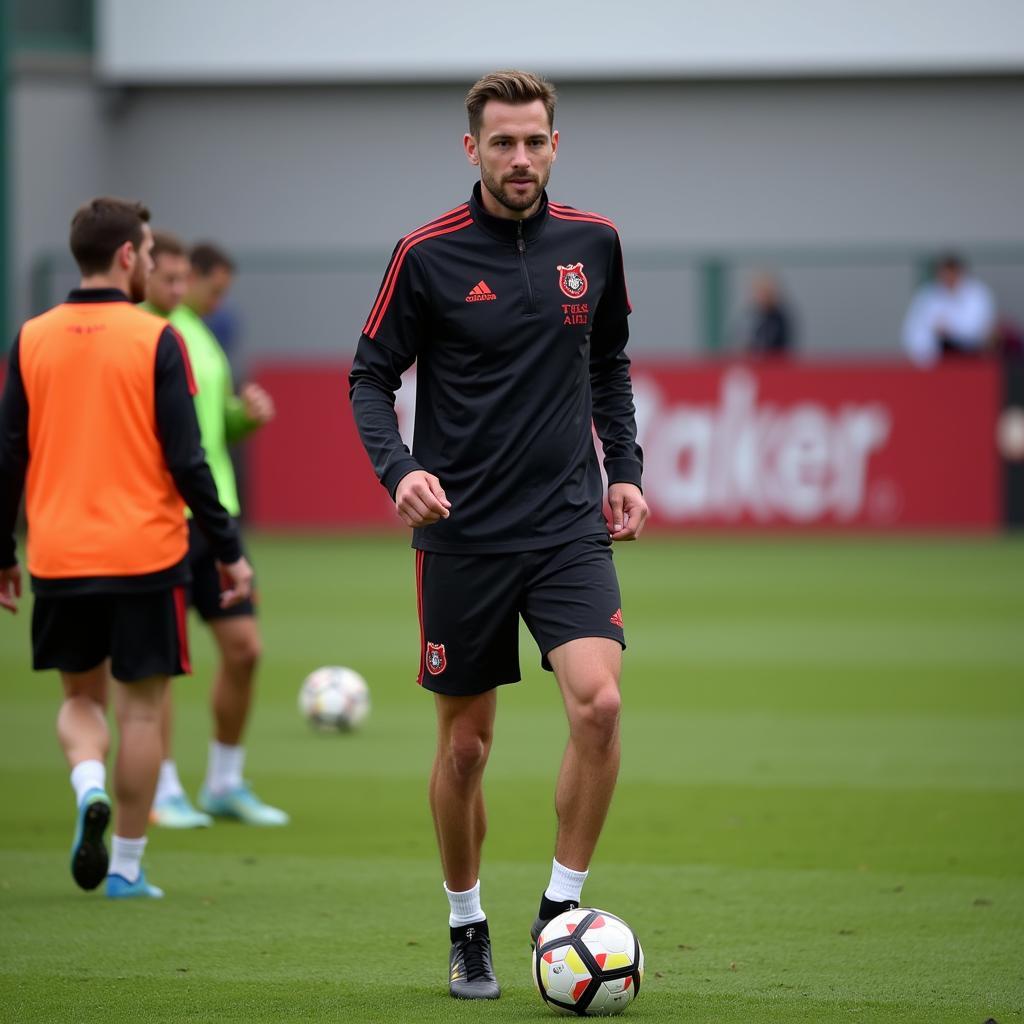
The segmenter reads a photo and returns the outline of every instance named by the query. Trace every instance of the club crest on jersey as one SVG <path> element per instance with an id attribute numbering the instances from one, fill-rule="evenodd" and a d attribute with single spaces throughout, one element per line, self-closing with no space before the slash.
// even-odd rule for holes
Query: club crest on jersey
<path id="1" fill-rule="evenodd" d="M 445 644 L 434 644 L 427 641 L 425 659 L 425 664 L 428 672 L 432 675 L 438 675 L 444 671 L 447 665 L 445 648 Z"/>
<path id="2" fill-rule="evenodd" d="M 572 299 L 578 299 L 587 293 L 588 282 L 583 270 L 583 263 L 577 263 L 568 266 L 558 265 L 559 279 L 559 286 L 564 295 Z"/>

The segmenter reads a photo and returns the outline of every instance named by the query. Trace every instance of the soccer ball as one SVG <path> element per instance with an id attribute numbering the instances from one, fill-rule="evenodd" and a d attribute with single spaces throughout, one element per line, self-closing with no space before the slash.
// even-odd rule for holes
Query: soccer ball
<path id="1" fill-rule="evenodd" d="M 315 727 L 325 731 L 347 731 L 357 728 L 366 718 L 370 709 L 369 691 L 365 679 L 358 673 L 347 667 L 329 666 L 316 669 L 305 678 L 301 686 L 298 703 L 301 714 Z"/>
<path id="2" fill-rule="evenodd" d="M 534 982 L 545 1002 L 557 1012 L 566 1014 L 602 1016 L 620 1013 L 638 995 L 644 972 L 644 955 L 638 939 L 629 926 L 619 918 L 601 910 L 580 908 L 562 914 L 550 921 L 539 936 L 533 954 L 532 970 Z"/>

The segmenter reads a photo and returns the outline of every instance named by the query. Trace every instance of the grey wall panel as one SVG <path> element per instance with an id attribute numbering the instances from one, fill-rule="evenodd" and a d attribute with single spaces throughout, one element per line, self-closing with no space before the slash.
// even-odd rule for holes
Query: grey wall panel
<path id="1" fill-rule="evenodd" d="M 109 190 L 109 179 L 105 173 L 108 136 L 102 97 L 86 75 L 45 76 L 30 74 L 17 77 L 11 93 L 11 111 L 13 147 L 12 173 L 13 213 L 12 242 L 15 279 L 12 291 L 13 315 L 19 323 L 30 310 L 30 266 L 35 256 L 41 252 L 66 249 L 71 216 L 78 205 L 94 195 Z"/>
<path id="2" fill-rule="evenodd" d="M 900 318 L 914 278 L 914 267 L 902 258 L 880 265 L 848 253 L 849 247 L 943 247 L 961 241 L 1024 244 L 1024 209 L 1020 186 L 1024 157 L 1024 79 L 1006 78 L 923 81 L 563 84 L 557 124 L 563 138 L 550 189 L 554 198 L 613 217 L 623 236 L 636 309 L 633 330 L 637 351 L 693 351 L 698 343 L 698 300 L 693 266 L 658 270 L 651 253 L 722 251 L 728 256 L 751 247 L 770 253 L 759 261 L 781 266 L 800 308 L 803 351 L 858 349 L 897 354 Z M 286 262 L 296 253 L 365 253 L 362 270 L 268 271 L 239 282 L 251 346 L 258 351 L 322 352 L 359 329 L 396 238 L 464 200 L 475 178 L 462 153 L 464 83 L 453 85 L 137 89 L 103 105 L 95 92 L 23 95 L 19 143 L 36 153 L 53 151 L 48 173 L 19 175 L 19 257 L 23 266 L 32 251 L 64 244 L 67 215 L 83 194 L 102 188 L 147 199 L 158 222 L 191 238 L 212 236 L 239 252 L 276 250 Z M 999 267 L 999 294 L 1018 306 L 1024 290 L 1020 264 Z M 780 252 L 808 246 L 832 256 L 817 270 Z"/>

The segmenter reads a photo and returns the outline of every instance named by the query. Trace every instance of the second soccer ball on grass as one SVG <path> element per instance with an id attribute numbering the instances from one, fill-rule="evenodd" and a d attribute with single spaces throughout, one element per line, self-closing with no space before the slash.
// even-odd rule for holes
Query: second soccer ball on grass
<path id="1" fill-rule="evenodd" d="M 360 726 L 370 712 L 369 690 L 365 680 L 359 673 L 350 668 L 339 666 L 325 666 L 312 671 L 303 681 L 299 696 L 299 709 L 304 718 L 313 726 L 323 731 L 350 731 Z"/>

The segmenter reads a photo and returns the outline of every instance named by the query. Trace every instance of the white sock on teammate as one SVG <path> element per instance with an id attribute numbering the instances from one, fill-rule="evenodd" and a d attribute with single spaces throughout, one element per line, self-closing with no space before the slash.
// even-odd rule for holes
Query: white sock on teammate
<path id="1" fill-rule="evenodd" d="M 154 803 L 158 803 L 183 795 L 184 791 L 178 773 L 175 760 L 166 759 L 161 763 Z"/>
<path id="2" fill-rule="evenodd" d="M 141 861 L 147 842 L 146 837 L 135 839 L 129 839 L 113 835 L 108 874 L 119 875 L 131 883 L 138 879 L 141 869 Z"/>
<path id="3" fill-rule="evenodd" d="M 70 780 L 76 796 L 76 804 L 80 805 L 85 794 L 92 789 L 105 790 L 106 776 L 106 771 L 104 763 L 98 760 L 93 759 L 80 762 L 72 770 L 70 774 Z"/>
<path id="4" fill-rule="evenodd" d="M 589 870 L 577 871 L 560 864 L 557 859 L 553 859 L 551 877 L 544 896 L 554 903 L 572 902 L 579 905 L 581 898 L 582 888 L 589 874 Z"/>
<path id="5" fill-rule="evenodd" d="M 480 884 L 479 880 L 472 888 L 463 892 L 454 892 L 444 883 L 444 889 L 449 901 L 450 907 L 449 924 L 451 928 L 458 928 L 485 920 L 485 915 L 481 908 L 480 895 Z"/>
<path id="6" fill-rule="evenodd" d="M 210 741 L 209 758 L 205 785 L 207 790 L 217 797 L 242 786 L 245 751 L 243 746 L 235 746 L 222 744 L 216 741 Z"/>

